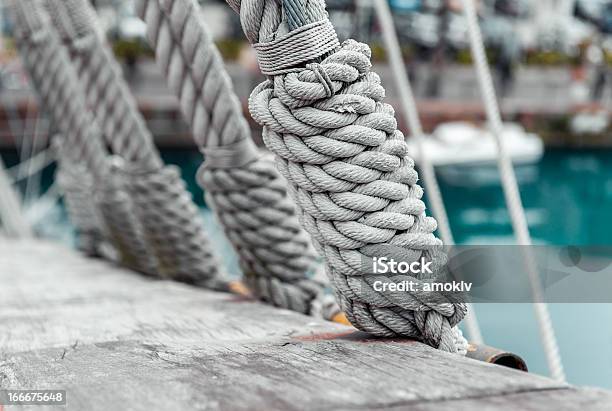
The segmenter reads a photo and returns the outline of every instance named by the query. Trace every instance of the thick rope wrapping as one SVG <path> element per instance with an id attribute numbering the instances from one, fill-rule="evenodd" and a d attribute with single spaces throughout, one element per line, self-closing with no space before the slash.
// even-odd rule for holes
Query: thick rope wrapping
<path id="1" fill-rule="evenodd" d="M 169 86 L 179 98 L 181 109 L 206 160 L 198 174 L 198 181 L 205 190 L 207 199 L 230 241 L 237 252 L 246 283 L 259 298 L 278 306 L 305 313 L 322 313 L 330 318 L 339 312 L 330 295 L 325 295 L 323 284 L 308 277 L 318 265 L 308 237 L 297 221 L 295 208 L 287 195 L 286 184 L 271 162 L 262 158 L 250 137 L 250 131 L 218 51 L 208 35 L 199 16 L 196 2 L 189 0 L 138 0 L 137 6 L 138 13 L 147 24 L 149 41 L 156 51 L 158 63 L 167 77 Z"/>
<path id="2" fill-rule="evenodd" d="M 88 256 L 97 257 L 102 256 L 102 244 L 106 241 L 102 229 L 103 225 L 92 195 L 95 186 L 93 177 L 84 165 L 74 161 L 70 156 L 69 150 L 62 141 L 61 136 L 57 135 L 53 138 L 52 144 L 58 160 L 58 166 L 55 178 L 63 195 L 67 212 L 70 220 L 76 228 L 77 248 Z"/>
<path id="3" fill-rule="evenodd" d="M 148 244 L 145 240 L 144 229 L 134 211 L 134 203 L 124 178 L 123 166 L 121 159 L 115 158 L 110 175 L 102 182 L 96 186 L 93 192 L 96 204 L 102 218 L 106 237 L 109 238 L 118 253 L 118 262 L 122 265 L 138 272 L 149 275 L 158 275 L 159 269 L 159 264 L 156 256 L 150 252 Z"/>
<path id="4" fill-rule="evenodd" d="M 97 135 L 93 119 L 85 109 L 86 105 L 83 97 L 79 92 L 76 80 L 77 76 L 72 67 L 67 53 L 45 23 L 44 15 L 35 1 L 30 0 L 18 1 L 13 0 L 12 4 L 16 23 L 16 40 L 23 57 L 24 64 L 37 91 L 44 107 L 49 113 L 57 128 L 66 139 L 66 143 L 79 151 L 78 158 L 82 158 L 92 173 L 99 177 L 108 172 L 108 165 L 106 161 L 107 152 Z"/>
<path id="5" fill-rule="evenodd" d="M 91 186 L 93 177 L 104 175 L 108 169 L 105 159 L 105 149 L 96 139 L 95 130 L 81 112 L 84 106 L 79 98 L 69 65 L 68 57 L 46 26 L 37 5 L 29 1 L 21 2 L 13 1 L 11 5 L 16 28 L 15 35 L 24 65 L 44 107 L 48 112 L 56 126 L 64 136 L 60 157 L 63 161 L 57 176 L 67 204 L 69 216 L 79 233 L 80 248 L 88 254 L 98 254 L 102 243 L 100 222 L 91 199 Z M 66 160 L 75 164 L 65 164 Z M 82 169 L 81 174 L 75 174 Z"/>
<path id="6" fill-rule="evenodd" d="M 327 271 L 342 309 L 353 325 L 365 331 L 382 336 L 405 336 L 418 339 L 448 352 L 465 352 L 465 341 L 455 327 L 466 313 L 465 305 L 442 295 L 420 295 L 416 293 L 385 293 L 374 290 L 373 282 L 380 277 L 368 273 L 365 262 L 391 246 L 403 248 L 409 259 L 424 257 L 442 270 L 446 258 L 440 249 L 441 243 L 433 234 L 436 228 L 436 221 L 426 215 L 414 162 L 407 155 L 407 148 L 402 133 L 398 130 L 392 107 L 383 102 L 385 94 L 378 75 L 370 71 L 370 51 L 367 45 L 350 40 L 319 62 L 307 64 L 300 70 L 276 76 L 257 87 L 251 95 L 249 106 L 254 119 L 264 126 L 264 140 L 268 148 L 276 154 L 278 167 L 292 187 L 292 194 L 302 214 L 301 221 L 311 235 L 318 250 L 326 259 Z M 273 38 L 274 30 L 288 29 L 286 19 L 274 29 L 264 25 L 267 1 L 251 0 L 231 5 L 240 12 L 243 27 L 250 28 L 246 37 L 259 40 Z M 388 281 L 427 280 L 427 276 L 414 277 L 396 276 Z M 327 19 L 324 10 L 318 19 Z M 258 8 L 259 14 L 251 13 Z"/>
<path id="7" fill-rule="evenodd" d="M 313 61 L 337 48 L 339 44 L 335 30 L 329 21 L 318 21 L 298 28 L 289 35 L 283 36 L 269 42 L 253 44 L 253 47 L 256 53 L 258 62 L 262 73 L 268 75 L 276 75 L 298 70 L 299 64 L 309 61 Z"/>
<path id="8" fill-rule="evenodd" d="M 135 100 L 110 49 L 99 32 L 95 12 L 87 0 L 47 0 L 46 4 L 55 26 L 64 42 L 69 48 L 76 64 L 80 80 L 87 97 L 87 102 L 92 109 L 114 154 L 119 155 L 126 161 L 135 163 L 154 169 L 161 167 L 162 163 L 151 134 L 147 127 L 144 119 L 139 111 Z"/>
<path id="9" fill-rule="evenodd" d="M 108 142 L 114 153 L 124 159 L 126 171 L 122 178 L 127 186 L 135 189 L 133 202 L 134 210 L 133 215 L 140 219 L 143 230 L 135 231 L 134 234 L 144 234 L 147 247 L 135 247 L 141 251 L 155 254 L 155 258 L 143 256 L 145 260 L 155 259 L 159 265 L 158 274 L 166 277 L 210 286 L 217 289 L 226 287 L 218 267 L 218 260 L 214 257 L 211 244 L 203 228 L 203 221 L 199 218 L 196 207 L 178 173 L 162 168 L 163 164 L 149 131 L 117 63 L 113 57 L 110 49 L 99 33 L 94 9 L 84 0 L 51 0 L 47 3 L 56 27 L 78 63 L 80 79 L 98 120 L 103 126 Z M 156 184 L 156 187 L 144 187 L 148 183 Z M 137 245 L 144 241 L 135 237 Z M 124 235 L 124 243 L 129 239 Z"/>
<path id="10" fill-rule="evenodd" d="M 178 168 L 171 166 L 152 172 L 132 167 L 126 166 L 125 175 L 128 188 L 135 205 L 134 210 L 142 224 L 146 239 L 157 257 L 159 265 L 158 269 L 161 276 L 224 291 L 228 291 L 228 282 L 222 278 L 218 262 L 210 247 L 203 247 L 205 235 L 203 219 L 186 188 L 185 182 L 181 178 Z"/>

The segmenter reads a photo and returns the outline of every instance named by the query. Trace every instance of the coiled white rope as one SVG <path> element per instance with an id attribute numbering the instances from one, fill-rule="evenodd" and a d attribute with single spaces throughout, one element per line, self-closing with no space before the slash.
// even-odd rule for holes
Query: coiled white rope
<path id="1" fill-rule="evenodd" d="M 39 96 L 42 105 L 49 114 L 55 126 L 63 137 L 62 145 L 65 149 L 65 161 L 76 164 L 83 164 L 97 185 L 89 195 L 94 197 L 97 207 L 106 204 L 111 196 L 98 194 L 102 192 L 118 192 L 121 188 L 117 186 L 110 164 L 107 151 L 94 118 L 87 108 L 84 94 L 78 85 L 78 76 L 71 63 L 67 51 L 51 28 L 48 17 L 40 3 L 34 0 L 13 1 L 11 9 L 14 15 L 16 40 L 31 81 Z M 133 243 L 139 242 L 141 230 L 136 220 L 130 214 L 110 213 L 119 216 L 127 217 L 115 226 L 124 232 L 134 236 Z M 81 202 L 77 207 L 90 207 L 91 202 Z M 77 227 L 77 232 L 87 232 L 90 227 Z M 78 223 L 79 217 L 74 214 L 70 216 L 74 224 Z M 144 264 L 140 270 L 145 271 L 150 264 Z M 99 227 L 108 234 L 108 227 Z M 134 245 L 135 250 L 141 250 L 140 245 Z M 121 257 L 129 256 L 129 252 L 121 255 Z M 97 213 L 94 209 L 87 213 Z M 101 234 L 92 238 L 102 238 Z M 76 201 L 83 197 L 75 196 Z"/>
<path id="2" fill-rule="evenodd" d="M 91 117 L 83 111 L 86 106 L 84 100 L 76 88 L 76 75 L 71 69 L 68 56 L 50 30 L 44 16 L 44 11 L 36 1 L 28 0 L 24 1 L 11 1 L 11 10 L 15 24 L 15 39 L 21 55 L 24 66 L 28 72 L 33 87 L 37 92 L 44 108 L 46 109 L 58 130 L 66 137 L 65 152 L 72 160 L 84 165 L 88 174 L 100 178 L 108 174 L 108 166 L 106 162 L 107 153 L 98 136 Z M 76 214 L 70 214 L 71 219 L 76 226 L 81 219 Z M 89 227 L 77 227 L 77 232 L 87 232 Z M 86 203 L 81 203 L 81 207 L 86 207 Z"/>
<path id="3" fill-rule="evenodd" d="M 378 76 L 370 70 L 370 51 L 367 45 L 350 40 L 340 46 L 321 1 L 284 1 L 280 4 L 261 0 L 229 0 L 230 6 L 239 13 L 245 34 L 254 45 L 263 72 L 272 77 L 254 90 L 249 105 L 253 116 L 264 128 L 264 142 L 276 155 L 280 171 L 289 181 L 293 196 L 302 214 L 301 221 L 313 238 L 317 250 L 326 258 L 328 273 L 343 311 L 355 327 L 382 336 L 399 335 L 416 338 L 442 350 L 465 353 L 465 341 L 455 327 L 465 314 L 465 305 L 438 295 L 430 295 L 428 300 L 411 292 L 390 295 L 374 290 L 374 276 L 369 275 L 363 263 L 375 255 L 400 249 L 406 256 L 431 259 L 440 270 L 446 257 L 439 252 L 440 242 L 433 234 L 436 228 L 435 220 L 426 216 L 413 161 L 407 157 L 407 147 L 393 115 L 393 109 L 383 102 L 384 92 Z M 398 276 L 389 281 L 405 279 L 426 280 L 428 275 L 418 277 Z"/>
<path id="4" fill-rule="evenodd" d="M 194 0 L 140 0 L 136 2 L 138 13 L 147 25 L 147 36 L 156 53 L 156 59 L 167 79 L 169 87 L 179 98 L 181 110 L 205 159 L 197 179 L 205 191 L 207 199 L 236 252 L 248 286 L 256 296 L 277 306 L 305 313 L 317 314 L 330 319 L 340 311 L 330 295 L 325 295 L 324 285 L 309 276 L 318 265 L 307 235 L 298 223 L 294 206 L 288 196 L 285 182 L 268 159 L 264 158 L 252 142 L 249 128 L 220 55 L 206 29 L 200 15 L 199 6 Z"/>
<path id="5" fill-rule="evenodd" d="M 57 127 L 65 137 L 68 145 L 79 152 L 74 158 L 81 157 L 88 166 L 92 173 L 100 177 L 108 173 L 108 166 L 106 159 L 108 153 L 102 144 L 98 131 L 95 127 L 95 123 L 89 113 L 85 110 L 86 104 L 83 97 L 78 91 L 76 81 L 76 74 L 70 65 L 68 56 L 61 46 L 58 40 L 49 29 L 41 6 L 36 1 L 28 0 L 22 1 L 12 0 L 12 7 L 15 17 L 17 43 L 23 56 L 23 61 L 45 107 L 48 111 Z"/>
<path id="6" fill-rule="evenodd" d="M 547 306 L 543 301 L 541 285 L 534 259 L 529 247 L 532 243 L 524 210 L 516 178 L 511 161 L 507 153 L 502 135 L 503 125 L 492 79 L 486 56 L 475 5 L 473 0 L 462 0 L 465 14 L 467 21 L 471 47 L 483 100 L 490 128 L 496 140 L 498 151 L 498 165 L 507 206 L 517 241 L 521 248 L 529 277 L 534 301 L 534 308 L 541 338 L 551 376 L 557 380 L 564 381 L 565 376 L 557 342 Z"/>
<path id="7" fill-rule="evenodd" d="M 221 278 L 220 266 L 204 229 L 203 221 L 176 168 L 164 166 L 149 131 L 109 46 L 102 38 L 97 23 L 95 12 L 87 0 L 48 0 L 47 5 L 56 28 L 70 49 L 79 69 L 79 78 L 98 121 L 103 125 L 105 136 L 114 153 L 123 160 L 119 170 L 118 183 L 123 184 L 130 194 L 133 213 L 141 222 L 147 248 L 155 255 L 158 266 L 156 272 L 162 276 L 219 289 L 227 289 L 227 282 Z M 127 235 L 117 233 L 115 237 L 127 246 Z M 112 218 L 111 213 L 104 213 L 108 218 Z M 138 252 L 148 252 L 139 248 Z"/>

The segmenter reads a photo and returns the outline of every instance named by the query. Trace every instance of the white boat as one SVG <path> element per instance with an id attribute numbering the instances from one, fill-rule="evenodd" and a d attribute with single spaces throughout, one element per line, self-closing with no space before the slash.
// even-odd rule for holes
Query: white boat
<path id="1" fill-rule="evenodd" d="M 459 165 L 468 164 L 482 165 L 496 163 L 498 152 L 494 136 L 487 130 L 466 122 L 453 122 L 443 124 L 437 127 L 432 135 L 423 139 L 423 148 L 429 160 L 435 166 Z M 502 134 L 507 152 L 514 164 L 530 164 L 537 163 L 543 155 L 543 144 L 541 139 L 538 135 L 526 132 L 523 127 L 515 123 L 505 123 Z M 418 163 L 420 162 L 420 155 L 415 139 L 408 139 L 409 155 Z"/>

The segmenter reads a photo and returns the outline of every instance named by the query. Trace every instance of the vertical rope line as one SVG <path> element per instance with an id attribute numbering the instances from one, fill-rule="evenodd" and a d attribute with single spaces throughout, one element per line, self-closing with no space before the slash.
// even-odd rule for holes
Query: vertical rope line
<path id="1" fill-rule="evenodd" d="M 104 135 L 115 154 L 119 155 L 127 161 L 136 163 L 147 170 L 159 169 L 162 165 L 162 161 L 156 148 L 151 134 L 142 115 L 138 110 L 137 103 L 126 82 L 119 66 L 101 35 L 95 12 L 87 0 L 47 0 L 46 4 L 55 28 L 71 52 L 86 96 L 94 114 L 104 131 Z"/>
<path id="2" fill-rule="evenodd" d="M 37 93 L 41 104 L 47 111 L 56 127 L 66 136 L 66 157 L 61 160 L 73 167 L 82 166 L 80 172 L 73 169 L 75 176 L 75 185 L 88 186 L 83 183 L 91 175 L 101 182 L 108 182 L 109 166 L 107 162 L 107 152 L 101 140 L 93 118 L 87 110 L 85 100 L 76 86 L 76 73 L 71 66 L 68 54 L 62 47 L 58 39 L 49 28 L 42 5 L 34 1 L 13 0 L 10 7 L 15 21 L 15 39 L 21 55 L 23 64 L 29 75 L 32 86 Z M 69 206 L 71 220 L 80 232 L 99 231 L 94 225 L 95 218 L 80 219 Z M 94 215 L 91 191 L 87 191 L 82 197 L 86 201 L 77 201 L 82 207 L 82 213 L 88 212 Z M 99 241 L 89 242 L 86 248 L 93 250 Z M 64 189 L 65 198 L 70 202 L 71 194 Z M 103 238 L 96 234 L 96 238 Z"/>
<path id="3" fill-rule="evenodd" d="M 22 212 L 21 203 L 18 195 L 11 183 L 5 171 L 4 164 L 0 156 L 0 224 L 3 228 L 3 232 L 21 238 L 27 238 L 32 236 L 31 228 Z"/>
<path id="4" fill-rule="evenodd" d="M 445 351 L 466 354 L 465 340 L 456 327 L 467 311 L 464 303 L 439 295 L 429 304 L 423 304 L 409 291 L 391 299 L 373 285 L 373 280 L 362 263 L 381 252 L 413 258 L 432 258 L 442 271 L 446 259 L 441 242 L 434 234 L 438 223 L 426 214 L 414 162 L 409 158 L 403 134 L 398 130 L 393 108 L 384 102 L 385 92 L 378 75 L 371 70 L 371 51 L 367 45 L 349 39 L 340 45 L 333 27 L 323 11 L 320 19 L 310 17 L 324 8 L 324 1 L 313 0 L 300 10 L 297 4 L 291 12 L 303 15 L 293 20 L 307 25 L 292 28 L 285 36 L 288 10 L 294 2 L 286 0 L 283 5 L 255 0 L 243 0 L 238 4 L 230 0 L 231 6 L 240 13 L 243 29 L 255 48 L 261 66 L 271 77 L 255 89 L 248 103 L 253 118 L 264 126 L 263 141 L 276 155 L 278 168 L 289 181 L 293 198 L 297 202 L 302 224 L 311 235 L 316 248 L 326 259 L 326 267 L 339 303 L 351 323 L 362 330 L 381 336 L 399 335 L 418 339 Z M 416 279 L 431 278 L 427 274 Z M 277 33 L 267 38 L 265 33 Z"/>
<path id="5" fill-rule="evenodd" d="M 42 170 L 40 172 L 36 172 L 35 168 L 36 164 L 30 160 L 28 167 L 28 176 L 25 182 L 25 189 L 24 204 L 30 204 L 36 195 L 40 194 L 40 185 Z M 42 151 L 44 151 L 47 143 L 47 139 L 45 135 L 41 135 L 42 120 L 40 111 L 38 110 L 32 138 L 32 146 L 29 158 L 32 159 Z"/>
<path id="6" fill-rule="evenodd" d="M 23 55 L 23 62 L 29 73 L 33 84 L 38 92 L 43 103 L 49 112 L 54 122 L 68 138 L 71 145 L 79 150 L 81 155 L 93 173 L 100 177 L 106 175 L 108 171 L 108 165 L 106 161 L 107 152 L 100 139 L 93 119 L 86 110 L 86 103 L 76 87 L 76 74 L 70 65 L 69 58 L 57 39 L 47 27 L 42 6 L 34 1 L 12 1 L 14 11 L 18 44 Z"/>
<path id="7" fill-rule="evenodd" d="M 436 177 L 434 168 L 423 146 L 425 136 L 417 109 L 417 106 L 408 75 L 402 60 L 401 51 L 389 6 L 386 0 L 374 0 L 375 10 L 382 30 L 383 38 L 392 72 L 400 97 L 400 102 L 411 133 L 416 142 L 421 165 L 421 172 L 425 187 L 425 192 L 431 203 L 433 213 L 438 223 L 438 230 L 445 245 L 450 246 L 455 244 L 443 199 Z M 471 341 L 482 345 L 483 339 L 473 306 L 469 304 L 468 313 L 464 319 Z"/>
<path id="8" fill-rule="evenodd" d="M 190 128 L 195 141 L 206 158 L 198 173 L 198 182 L 204 189 L 208 202 L 237 253 L 246 283 L 255 296 L 280 307 L 331 318 L 339 309 L 331 296 L 325 295 L 323 285 L 308 276 L 317 266 L 316 257 L 305 232 L 300 226 L 284 182 L 271 161 L 259 152 L 251 138 L 251 132 L 222 60 L 199 14 L 199 6 L 195 0 L 138 0 L 136 6 L 137 14 L 147 23 L 147 37 L 156 54 L 156 60 L 166 78 L 169 87 L 179 99 L 181 111 Z"/>
<path id="9" fill-rule="evenodd" d="M 557 380 L 564 381 L 565 377 L 558 346 L 547 305 L 543 302 L 541 285 L 532 253 L 529 247 L 532 243 L 524 210 L 521 200 L 518 185 L 511 161 L 506 151 L 505 144 L 501 136 L 503 126 L 500 112 L 479 26 L 475 4 L 473 0 L 462 0 L 465 14 L 467 21 L 471 48 L 480 87 L 490 128 L 495 138 L 498 150 L 498 166 L 506 202 L 516 239 L 522 250 L 534 300 L 534 309 L 539 328 L 540 337 L 542 342 L 551 376 Z"/>

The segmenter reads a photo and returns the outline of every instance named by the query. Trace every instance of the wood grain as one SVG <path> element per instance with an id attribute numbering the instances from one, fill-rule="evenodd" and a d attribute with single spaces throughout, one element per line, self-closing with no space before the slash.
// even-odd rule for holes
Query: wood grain
<path id="1" fill-rule="evenodd" d="M 612 409 L 612 397 L 609 392 L 575 389 L 545 378 L 440 352 L 422 344 L 407 340 L 377 339 L 348 327 L 326 322 L 231 295 L 212 292 L 181 284 L 150 279 L 124 270 L 102 261 L 88 259 L 60 246 L 39 242 L 11 243 L 0 239 L 0 388 L 51 388 L 68 390 L 68 410 L 128 409 L 135 410 L 168 409 L 234 410 L 357 410 L 361 409 L 470 410 L 511 410 L 518 403 L 526 405 L 520 409 Z M 577 408 L 561 408 L 574 402 Z"/>

